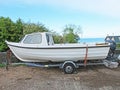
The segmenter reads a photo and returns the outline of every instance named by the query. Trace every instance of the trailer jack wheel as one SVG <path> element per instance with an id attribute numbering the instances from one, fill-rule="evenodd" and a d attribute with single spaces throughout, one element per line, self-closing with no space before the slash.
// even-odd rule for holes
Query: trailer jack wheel
<path id="1" fill-rule="evenodd" d="M 63 68 L 65 74 L 71 74 L 75 72 L 75 66 L 71 63 L 66 63 Z"/>

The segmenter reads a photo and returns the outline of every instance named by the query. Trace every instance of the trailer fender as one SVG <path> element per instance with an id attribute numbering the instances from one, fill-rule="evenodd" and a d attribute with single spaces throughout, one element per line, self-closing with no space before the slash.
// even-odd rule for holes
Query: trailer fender
<path id="1" fill-rule="evenodd" d="M 80 67 L 77 65 L 72 61 L 66 61 L 62 64 L 61 65 L 60 67 L 61 69 L 64 68 L 65 65 L 69 63 L 73 65 L 74 65 L 75 69 L 76 68 Z"/>

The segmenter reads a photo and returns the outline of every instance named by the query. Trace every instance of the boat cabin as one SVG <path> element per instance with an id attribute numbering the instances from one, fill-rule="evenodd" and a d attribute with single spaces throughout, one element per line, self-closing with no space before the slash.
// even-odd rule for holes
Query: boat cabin
<path id="1" fill-rule="evenodd" d="M 36 33 L 35 33 L 24 35 L 26 36 L 22 39 L 21 43 L 26 44 L 37 44 L 47 46 L 55 44 L 54 43 L 53 38 L 51 33 L 45 32 L 42 33 L 40 32 Z"/>

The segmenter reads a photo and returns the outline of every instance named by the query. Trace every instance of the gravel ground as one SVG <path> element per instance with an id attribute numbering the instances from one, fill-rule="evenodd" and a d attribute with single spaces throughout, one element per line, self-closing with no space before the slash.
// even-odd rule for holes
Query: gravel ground
<path id="1" fill-rule="evenodd" d="M 120 90 L 120 67 L 119 67 L 116 69 L 109 69 L 103 66 L 98 66 L 82 67 L 78 69 L 76 74 L 65 74 L 58 68 L 41 68 L 35 67 L 21 66 L 17 66 L 13 67 L 9 67 L 9 71 L 6 71 L 5 68 L 0 68 L 0 90 Z"/>

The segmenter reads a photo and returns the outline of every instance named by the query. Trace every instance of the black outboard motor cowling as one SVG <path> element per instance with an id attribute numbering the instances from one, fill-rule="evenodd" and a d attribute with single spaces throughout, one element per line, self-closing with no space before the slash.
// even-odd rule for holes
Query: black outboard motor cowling
<path id="1" fill-rule="evenodd" d="M 116 47 L 116 42 L 112 40 L 106 40 L 106 42 L 110 44 L 110 50 L 108 54 L 108 57 L 106 58 L 112 58 L 114 55 Z"/>

